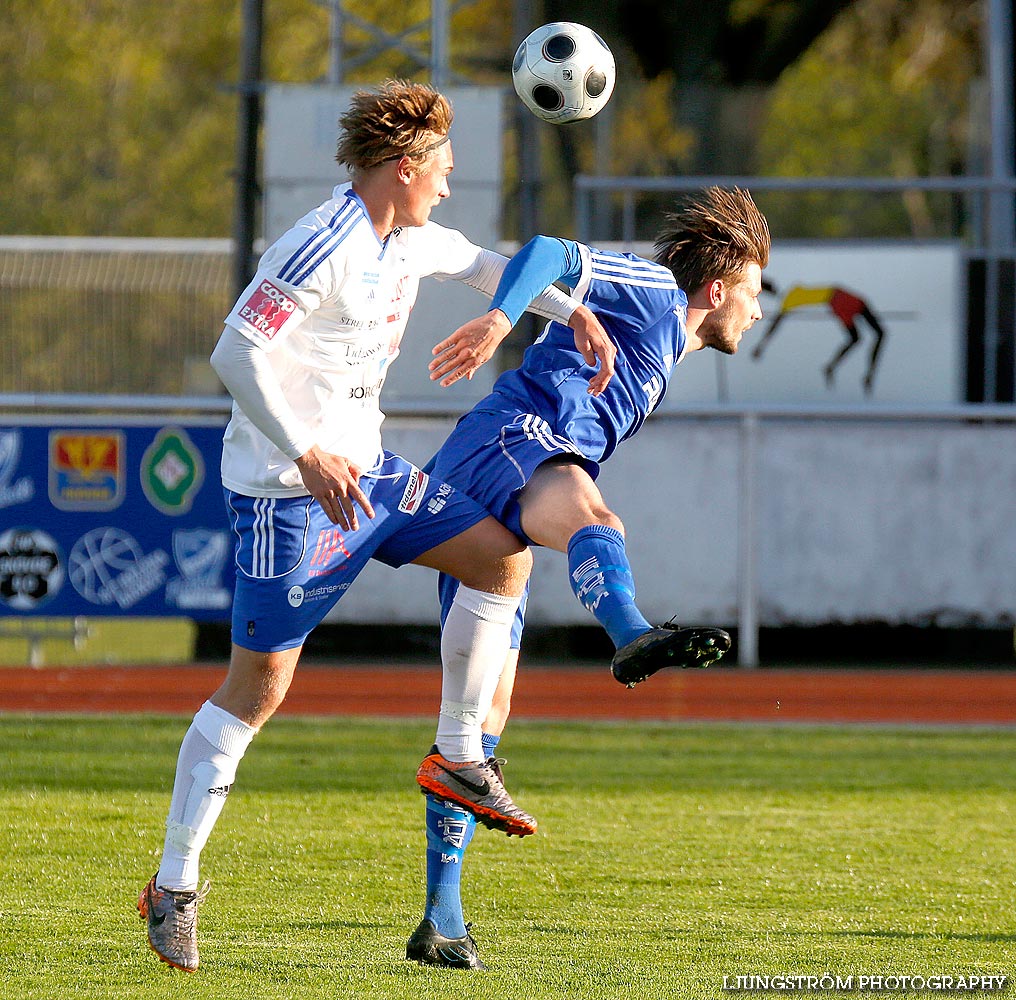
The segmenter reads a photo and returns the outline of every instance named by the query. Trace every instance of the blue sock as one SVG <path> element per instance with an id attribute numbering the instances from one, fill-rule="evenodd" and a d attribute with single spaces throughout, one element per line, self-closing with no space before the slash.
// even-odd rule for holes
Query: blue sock
<path id="1" fill-rule="evenodd" d="M 486 759 L 494 756 L 494 752 L 500 740 L 500 736 L 484 732 L 481 735 L 484 754 Z"/>
<path id="2" fill-rule="evenodd" d="M 457 938 L 466 935 L 460 892 L 461 870 L 464 854 L 476 828 L 476 820 L 471 814 L 449 802 L 427 795 L 426 802 L 427 849 L 426 853 L 427 891 L 425 917 L 433 922 L 438 932 L 446 937 Z"/>
<path id="3" fill-rule="evenodd" d="M 635 604 L 635 585 L 621 532 L 604 525 L 590 525 L 579 530 L 569 539 L 568 550 L 569 576 L 573 591 L 581 603 L 592 613 L 607 632 L 616 647 L 620 648 L 652 628 Z"/>

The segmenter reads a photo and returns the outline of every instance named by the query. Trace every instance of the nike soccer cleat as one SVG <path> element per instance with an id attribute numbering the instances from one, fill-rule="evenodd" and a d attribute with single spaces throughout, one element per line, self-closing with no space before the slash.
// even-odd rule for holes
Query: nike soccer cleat
<path id="1" fill-rule="evenodd" d="M 138 909 L 142 918 L 147 920 L 149 945 L 162 961 L 182 971 L 195 972 L 199 963 L 197 944 L 197 906 L 207 895 L 210 885 L 206 882 L 200 891 L 177 891 L 156 887 L 155 875 L 141 892 L 138 902 Z"/>
<path id="2" fill-rule="evenodd" d="M 424 918 L 407 942 L 406 953 L 407 959 L 423 964 L 461 969 L 486 970 L 486 966 L 479 957 L 476 944 L 469 932 L 471 924 L 466 926 L 466 935 L 459 938 L 448 938 L 439 933 L 432 921 Z"/>
<path id="3" fill-rule="evenodd" d="M 700 627 L 682 628 L 671 622 L 641 635 L 617 651 L 612 662 L 611 671 L 616 681 L 631 687 L 665 667 L 704 668 L 719 660 L 730 648 L 731 638 L 727 632 L 718 628 Z"/>
<path id="4" fill-rule="evenodd" d="M 435 745 L 419 767 L 417 774 L 417 782 L 423 790 L 462 806 L 487 827 L 504 831 L 509 835 L 524 836 L 535 833 L 538 824 L 534 818 L 517 807 L 506 790 L 499 775 L 499 767 L 491 762 L 493 758 L 480 762 L 452 762 L 443 757 Z"/>

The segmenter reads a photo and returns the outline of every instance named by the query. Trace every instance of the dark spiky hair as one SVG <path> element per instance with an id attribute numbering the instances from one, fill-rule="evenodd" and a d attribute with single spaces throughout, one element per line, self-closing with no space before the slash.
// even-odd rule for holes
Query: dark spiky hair
<path id="1" fill-rule="evenodd" d="M 679 285 L 689 296 L 716 278 L 732 284 L 740 280 L 749 264 L 755 263 L 764 269 L 768 264 L 771 242 L 767 221 L 747 191 L 737 188 L 710 187 L 685 199 L 674 212 L 667 215 L 664 228 L 655 243 L 656 260 L 673 271 Z"/>

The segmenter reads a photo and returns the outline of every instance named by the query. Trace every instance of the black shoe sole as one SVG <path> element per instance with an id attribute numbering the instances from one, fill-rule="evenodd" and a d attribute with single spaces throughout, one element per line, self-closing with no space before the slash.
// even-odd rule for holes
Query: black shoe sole
<path id="1" fill-rule="evenodd" d="M 706 668 L 718 660 L 731 648 L 731 636 L 721 628 L 691 627 L 671 630 L 656 629 L 619 650 L 615 656 L 611 669 L 614 680 L 631 688 L 664 668 Z"/>
<path id="2" fill-rule="evenodd" d="M 407 942 L 406 959 L 423 965 L 462 970 L 485 971 L 487 967 L 478 956 L 475 945 L 468 933 L 465 938 L 450 939 L 440 935 L 429 921 L 424 920 Z"/>

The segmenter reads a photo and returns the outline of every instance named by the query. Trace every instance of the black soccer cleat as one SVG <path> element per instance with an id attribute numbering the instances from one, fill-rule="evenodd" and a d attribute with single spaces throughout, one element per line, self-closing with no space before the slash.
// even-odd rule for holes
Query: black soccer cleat
<path id="1" fill-rule="evenodd" d="M 612 661 L 611 673 L 619 683 L 632 687 L 664 668 L 705 668 L 718 660 L 730 649 L 731 636 L 722 629 L 707 627 L 682 628 L 673 623 L 668 623 L 641 635 L 617 651 Z"/>
<path id="2" fill-rule="evenodd" d="M 440 934 L 431 920 L 424 918 L 409 939 L 406 948 L 406 958 L 422 964 L 459 969 L 486 970 L 486 966 L 479 957 L 476 944 L 469 931 L 471 925 L 466 925 L 466 935 L 459 938 L 449 938 Z"/>

